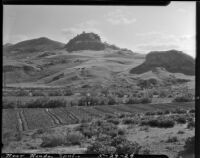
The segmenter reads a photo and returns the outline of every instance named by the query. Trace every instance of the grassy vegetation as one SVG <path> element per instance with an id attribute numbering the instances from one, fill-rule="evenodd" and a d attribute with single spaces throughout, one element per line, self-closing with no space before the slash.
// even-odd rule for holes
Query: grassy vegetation
<path id="1" fill-rule="evenodd" d="M 47 134 L 43 136 L 42 136 L 41 140 L 42 138 L 42 143 L 39 145 L 42 147 L 54 147 L 63 145 L 67 146 L 74 145 L 80 145 L 83 138 L 83 135 L 79 132 L 72 132 L 74 133 L 69 133 L 61 135 L 55 134 Z"/>
<path id="2" fill-rule="evenodd" d="M 166 128 L 170 128 L 174 127 L 175 123 L 173 120 L 168 117 L 161 117 L 157 118 L 150 118 L 146 120 L 142 120 L 141 123 L 141 125 L 147 125 L 151 127 Z"/>
<path id="3" fill-rule="evenodd" d="M 140 103 L 144 104 L 151 103 L 152 102 L 151 98 L 146 97 L 138 98 L 134 97 L 136 98 L 131 97 L 131 99 L 130 97 L 126 103 L 127 104 L 140 104 Z"/>
<path id="4" fill-rule="evenodd" d="M 178 138 L 175 136 L 171 137 L 169 137 L 166 141 L 166 143 L 171 143 L 178 142 Z"/>
<path id="5" fill-rule="evenodd" d="M 45 97 L 44 98 L 40 98 L 35 100 L 32 100 L 27 102 L 17 101 L 18 102 L 13 101 L 3 100 L 3 108 L 31 108 L 51 108 L 62 107 L 66 107 L 67 102 L 63 99 L 52 99 Z"/>
<path id="6" fill-rule="evenodd" d="M 132 118 L 124 118 L 122 121 L 123 124 L 135 124 L 137 122 Z"/>
<path id="7" fill-rule="evenodd" d="M 173 101 L 176 102 L 189 102 L 193 101 L 193 96 L 190 94 L 185 94 L 181 96 L 177 96 Z"/>

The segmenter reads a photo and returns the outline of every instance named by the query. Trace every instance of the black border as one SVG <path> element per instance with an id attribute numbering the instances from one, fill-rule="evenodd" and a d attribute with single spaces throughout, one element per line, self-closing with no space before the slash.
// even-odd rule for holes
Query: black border
<path id="1" fill-rule="evenodd" d="M 195 157 L 198 158 L 200 157 L 200 123 L 199 125 L 200 121 L 200 89 L 199 90 L 200 84 L 200 53 L 199 55 L 200 47 L 200 18 L 199 20 L 200 14 L 200 3 L 198 0 L 196 3 L 196 61 L 195 78 L 195 85 L 196 83 L 195 92 L 196 96 L 195 103 L 195 136 Z"/>
<path id="2" fill-rule="evenodd" d="M 145 5 L 152 6 L 164 6 L 168 5 L 171 1 L 155 1 L 139 0 L 135 1 L 131 0 L 45 0 L 2 0 L 1 3 L 1 28 L 2 26 L 1 33 L 1 39 L 2 47 L 1 49 L 3 53 L 3 5 L 122 5 L 127 6 L 125 5 L 143 6 L 147 6 Z M 200 148 L 199 150 L 200 144 L 200 106 L 200 88 L 199 90 L 200 84 L 200 54 L 198 53 L 200 50 L 200 1 L 197 1 L 196 4 L 196 58 L 195 79 L 195 85 L 196 83 L 195 92 L 195 96 L 196 94 L 195 101 L 195 151 L 195 158 L 199 158 L 200 156 Z M 2 134 L 2 130 L 0 130 L 0 134 Z M 0 108 L 1 112 L 2 115 L 2 108 Z M 1 140 L 1 147 L 3 145 Z M 2 59 L 2 55 L 1 58 L 2 63 L 3 63 Z M 2 124 L 2 118 L 1 120 L 1 126 Z M 2 76 L 1 79 L 2 81 Z M 2 94 L 2 89 L 1 92 Z"/>
<path id="3" fill-rule="evenodd" d="M 2 0 L 3 4 L 8 5 L 12 4 L 13 5 L 33 5 L 56 5 L 54 4 L 59 5 L 143 5 L 160 6 L 164 6 L 169 4 L 171 2 L 169 1 L 157 1 L 139 0 L 133 1 L 135 0 L 45 0 L 47 1 L 43 0 Z"/>

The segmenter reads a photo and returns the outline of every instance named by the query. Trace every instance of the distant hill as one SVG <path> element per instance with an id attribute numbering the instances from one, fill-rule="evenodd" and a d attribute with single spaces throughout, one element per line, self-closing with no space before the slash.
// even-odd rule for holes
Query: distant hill
<path id="1" fill-rule="evenodd" d="M 43 51 L 47 51 L 60 49 L 64 47 L 64 44 L 56 41 L 54 41 L 45 37 L 40 37 L 42 38 L 33 39 L 24 41 L 8 46 L 4 46 L 4 50 L 5 52 L 16 53 L 18 52 L 23 53 L 27 53 Z"/>
<path id="2" fill-rule="evenodd" d="M 155 68 L 159 67 L 164 68 L 168 71 L 174 73 L 182 73 L 186 75 L 195 75 L 195 60 L 191 57 L 188 55 L 187 55 L 180 51 L 174 50 L 170 50 L 168 51 L 154 51 L 147 54 L 145 62 L 138 66 L 130 70 L 130 73 L 135 74 L 141 74 L 149 71 L 153 71 Z"/>

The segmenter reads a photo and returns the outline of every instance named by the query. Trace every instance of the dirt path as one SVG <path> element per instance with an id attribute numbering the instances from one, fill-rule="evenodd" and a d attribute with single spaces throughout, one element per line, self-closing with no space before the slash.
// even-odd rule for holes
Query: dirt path
<path id="1" fill-rule="evenodd" d="M 24 110 L 22 109 L 19 113 L 22 123 L 22 128 L 23 126 L 24 131 L 29 129 L 28 126 L 27 122 L 24 116 Z"/>

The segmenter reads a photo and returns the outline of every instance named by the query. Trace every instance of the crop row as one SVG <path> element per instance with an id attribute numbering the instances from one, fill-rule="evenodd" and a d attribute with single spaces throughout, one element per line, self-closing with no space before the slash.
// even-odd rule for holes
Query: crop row
<path id="1" fill-rule="evenodd" d="M 54 127 L 60 125 L 65 125 L 78 123 L 82 121 L 89 121 L 95 118 L 101 117 L 107 115 L 115 115 L 118 113 L 128 112 L 132 113 L 139 112 L 153 111 L 162 110 L 173 110 L 177 108 L 181 108 L 185 109 L 194 108 L 194 104 L 188 103 L 174 103 L 172 104 L 152 104 L 144 105 L 140 104 L 130 105 L 121 105 L 105 106 L 83 107 L 77 107 L 55 108 L 30 108 L 8 109 L 3 109 L 3 126 L 2 124 L 3 129 L 12 130 L 19 130 L 23 131 L 44 128 Z"/>

